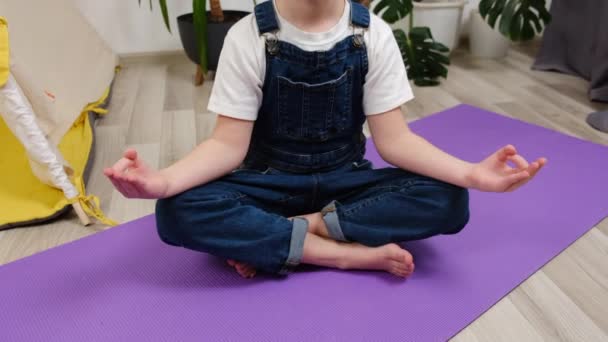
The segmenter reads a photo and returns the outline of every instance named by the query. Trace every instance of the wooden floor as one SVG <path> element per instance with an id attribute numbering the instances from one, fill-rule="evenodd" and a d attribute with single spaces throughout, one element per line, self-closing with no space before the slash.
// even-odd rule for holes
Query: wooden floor
<path id="1" fill-rule="evenodd" d="M 113 163 L 127 146 L 135 147 L 146 161 L 155 167 L 165 167 L 184 155 L 210 134 L 216 117 L 205 109 L 213 82 L 207 80 L 202 87 L 194 88 L 192 84 L 194 67 L 182 55 L 124 59 L 122 72 L 117 77 L 109 115 L 98 122 L 93 171 L 88 184 L 88 191 L 99 196 L 104 210 L 112 218 L 122 222 L 134 219 L 153 212 L 154 202 L 143 200 L 125 200 L 102 175 L 102 167 Z M 608 220 L 604 220 L 455 337 L 453 341 L 608 341 Z M 514 48 L 507 58 L 501 61 L 473 59 L 464 49 L 455 51 L 448 78 L 439 87 L 414 89 L 416 99 L 405 106 L 407 120 L 412 121 L 461 103 L 467 103 L 602 144 L 608 145 L 608 135 L 591 129 L 584 121 L 590 111 L 608 109 L 607 105 L 589 102 L 586 95 L 588 85 L 586 81 L 568 75 L 531 71 L 530 67 L 538 42 Z M 103 230 L 101 225 L 81 227 L 74 215 L 52 224 L 0 232 L 0 265 Z"/>

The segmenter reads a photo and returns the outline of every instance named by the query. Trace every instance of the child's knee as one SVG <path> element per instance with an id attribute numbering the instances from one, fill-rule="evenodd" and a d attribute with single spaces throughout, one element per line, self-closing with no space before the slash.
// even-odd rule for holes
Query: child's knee
<path id="1" fill-rule="evenodd" d="M 175 196 L 157 201 L 156 208 L 157 231 L 161 239 L 165 242 L 172 245 L 189 246 L 194 238 L 200 244 L 206 241 L 208 236 L 213 234 L 210 230 L 216 229 L 223 224 L 220 218 L 225 217 L 224 212 L 233 209 L 237 204 L 237 200 L 241 195 L 236 192 L 222 189 L 212 184 L 188 190 Z"/>
<path id="2" fill-rule="evenodd" d="M 179 238 L 178 229 L 179 224 L 178 219 L 180 214 L 175 205 L 175 198 L 170 198 L 166 199 L 159 199 L 156 203 L 156 207 L 155 211 L 157 232 L 161 240 L 169 245 L 180 246 L 181 244 L 181 239 Z"/>
<path id="3" fill-rule="evenodd" d="M 182 246 L 184 243 L 184 238 L 188 236 L 188 227 L 194 225 L 197 218 L 196 212 L 205 212 L 204 201 L 198 201 L 194 199 L 192 193 L 196 190 L 189 190 L 169 198 L 159 199 L 156 203 L 155 213 L 157 226 L 157 232 L 162 241 L 171 245 Z"/>
<path id="4" fill-rule="evenodd" d="M 445 229 L 444 234 L 455 234 L 461 231 L 468 223 L 470 217 L 469 206 L 469 194 L 467 189 L 455 186 L 453 186 L 446 192 L 445 201 L 442 210 L 444 214 L 444 221 Z"/>

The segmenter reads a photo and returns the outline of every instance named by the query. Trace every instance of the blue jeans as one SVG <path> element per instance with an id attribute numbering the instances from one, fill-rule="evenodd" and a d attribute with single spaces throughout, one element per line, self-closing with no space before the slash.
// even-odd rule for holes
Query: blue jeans
<path id="1" fill-rule="evenodd" d="M 189 190 L 170 198 L 159 200 L 156 207 L 157 226 L 160 237 L 165 243 L 251 264 L 261 271 L 286 274 L 300 263 L 308 224 L 305 219 L 288 220 L 289 217 L 321 211 L 332 239 L 359 243 L 369 246 L 378 246 L 393 242 L 402 242 L 427 238 L 439 234 L 454 234 L 463 229 L 469 219 L 468 190 L 456 186 L 395 168 L 373 169 L 369 161 L 350 163 L 330 172 L 307 174 L 293 174 L 266 167 L 255 169 L 240 169 L 216 181 Z"/>

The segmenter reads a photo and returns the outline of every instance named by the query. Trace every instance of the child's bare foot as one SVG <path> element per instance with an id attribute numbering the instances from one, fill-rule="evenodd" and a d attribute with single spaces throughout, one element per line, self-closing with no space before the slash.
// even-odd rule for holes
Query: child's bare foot
<path id="1" fill-rule="evenodd" d="M 415 267 L 412 256 L 407 250 L 403 249 L 396 244 L 391 243 L 380 247 L 372 248 L 358 244 L 351 244 L 352 247 L 345 256 L 340 268 L 349 269 L 384 270 L 397 276 L 406 278 L 411 275 Z"/>
<path id="2" fill-rule="evenodd" d="M 324 238 L 308 232 L 305 240 L 303 258 L 301 262 L 316 265 L 344 269 L 383 270 L 400 277 L 406 278 L 411 275 L 415 267 L 412 255 L 406 250 L 393 243 L 378 247 L 369 247 L 356 243 L 343 243 Z"/>
<path id="3" fill-rule="evenodd" d="M 256 274 L 256 269 L 251 266 L 247 264 L 239 262 L 230 259 L 226 261 L 230 266 L 234 267 L 239 275 L 240 275 L 244 278 L 253 278 Z"/>

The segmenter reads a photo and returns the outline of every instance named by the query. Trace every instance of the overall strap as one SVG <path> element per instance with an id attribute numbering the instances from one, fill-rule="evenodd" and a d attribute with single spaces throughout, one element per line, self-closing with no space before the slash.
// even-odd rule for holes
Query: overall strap
<path id="1" fill-rule="evenodd" d="M 355 1 L 351 1 L 351 21 L 353 25 L 363 28 L 368 28 L 370 23 L 370 15 L 369 11 L 366 7 Z"/>
<path id="2" fill-rule="evenodd" d="M 272 0 L 268 0 L 257 5 L 254 10 L 259 33 L 261 35 L 275 31 L 279 29 L 279 27 L 275 13 L 274 5 Z"/>

